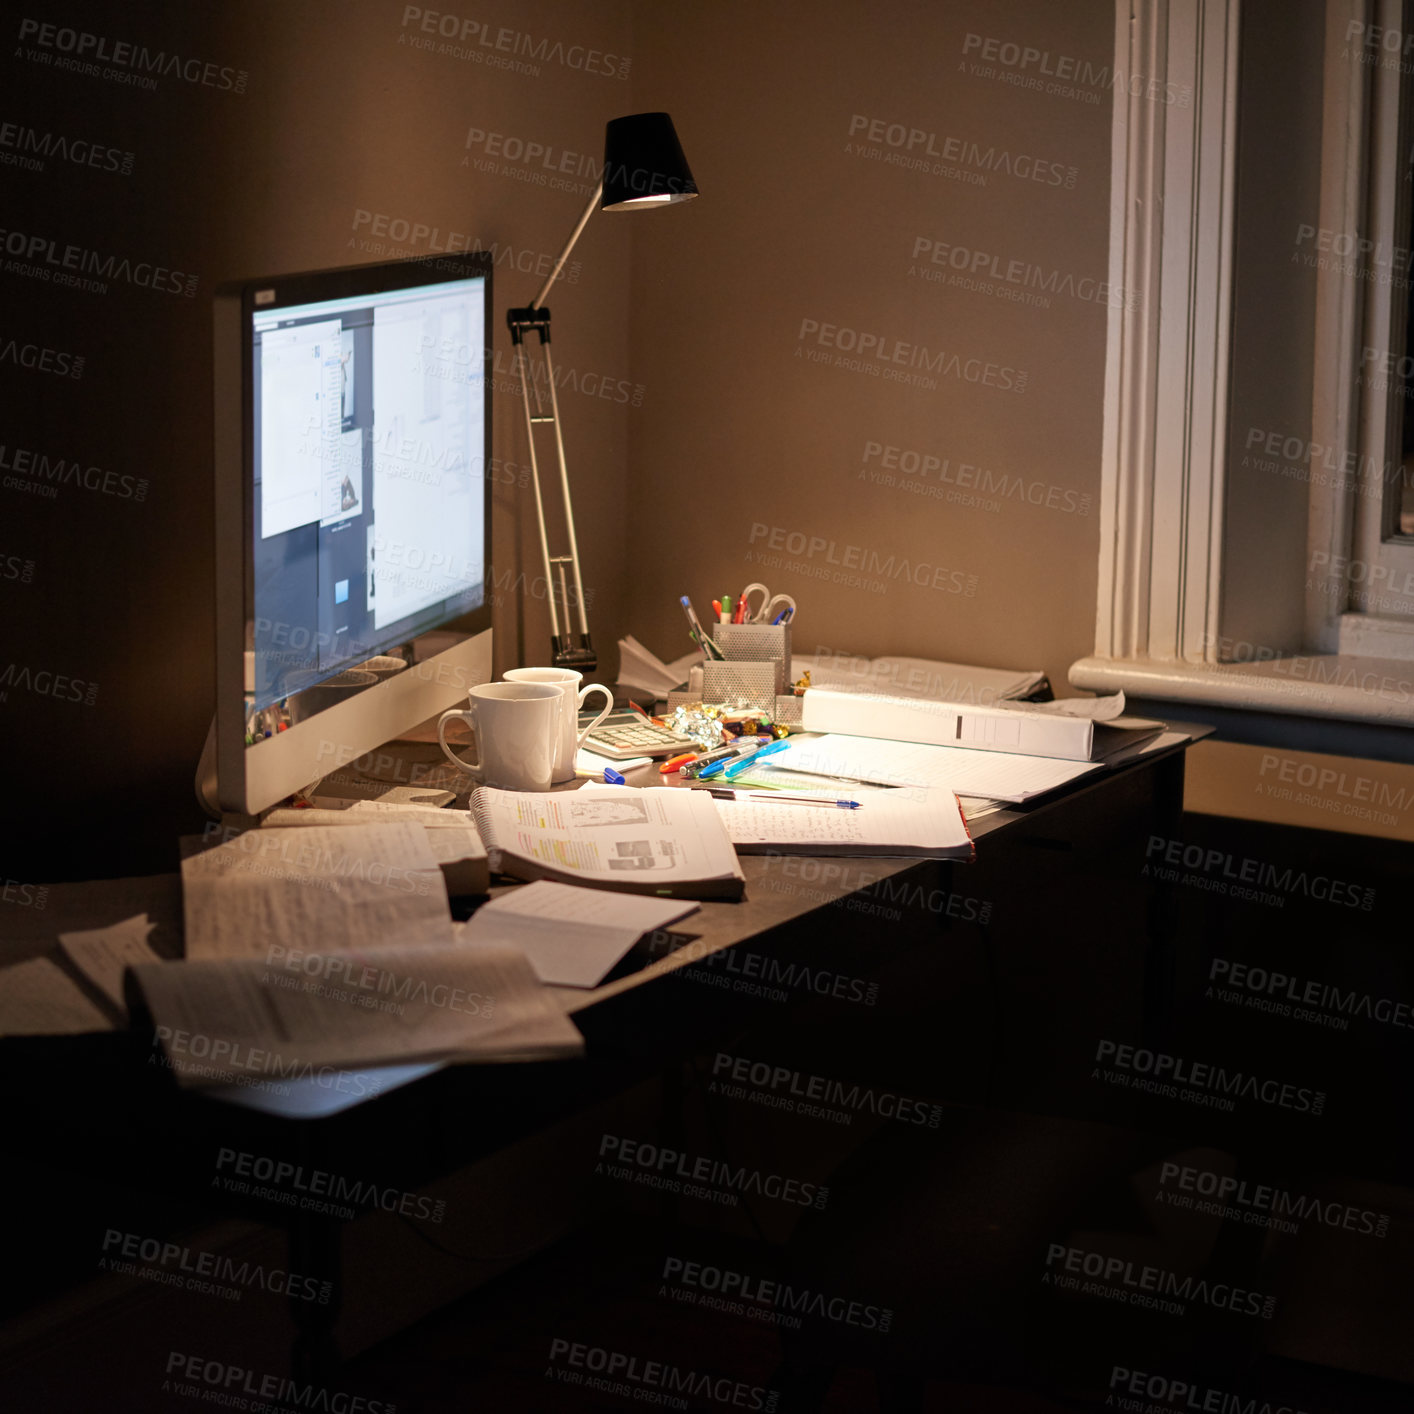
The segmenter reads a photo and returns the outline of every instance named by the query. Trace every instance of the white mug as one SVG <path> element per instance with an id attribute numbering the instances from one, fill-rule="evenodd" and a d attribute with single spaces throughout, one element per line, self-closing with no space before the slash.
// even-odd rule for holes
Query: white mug
<path id="1" fill-rule="evenodd" d="M 447 758 L 480 784 L 510 790 L 540 792 L 549 790 L 559 733 L 560 688 L 549 684 L 500 682 L 480 685 L 470 688 L 468 709 L 444 712 L 438 722 L 438 739 Z M 446 725 L 454 719 L 464 720 L 474 729 L 479 760 L 471 764 L 452 752 L 445 739 Z"/>
<path id="2" fill-rule="evenodd" d="M 558 783 L 573 779 L 575 775 L 575 758 L 589 733 L 603 721 L 613 708 L 613 695 L 610 689 L 601 684 L 593 683 L 579 688 L 584 676 L 576 670 L 548 667 L 529 667 L 509 670 L 503 674 L 505 681 L 512 682 L 554 684 L 561 688 L 562 698 L 558 741 L 553 769 L 553 780 Z M 578 713 L 588 695 L 598 691 L 605 696 L 606 705 L 592 723 L 581 731 L 578 727 Z"/>

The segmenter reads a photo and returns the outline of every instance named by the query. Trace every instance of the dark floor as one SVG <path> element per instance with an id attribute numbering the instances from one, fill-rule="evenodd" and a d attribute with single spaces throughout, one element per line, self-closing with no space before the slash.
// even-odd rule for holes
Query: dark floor
<path id="1" fill-rule="evenodd" d="M 1038 852 L 1026 885 L 982 865 L 956 879 L 951 898 L 877 900 L 856 964 L 878 991 L 871 1005 L 846 985 L 824 1000 L 798 981 L 697 1054 L 624 1092 L 593 1095 L 549 1129 L 526 1118 L 516 1155 L 445 1188 L 445 1221 L 386 1213 L 354 1224 L 335 1268 L 334 1349 L 310 1322 L 299 1348 L 307 1378 L 286 1386 L 293 1309 L 307 1320 L 326 1312 L 247 1287 L 238 1300 L 214 1298 L 119 1276 L 114 1305 L 55 1308 L 116 1218 L 79 1212 L 96 1174 L 72 1157 L 17 1155 L 7 1183 L 25 1194 L 0 1345 L 0 1408 L 124 1411 L 210 1407 L 387 1411 L 714 1409 L 889 1411 L 1215 1410 L 1366 1414 L 1406 1407 L 1414 1371 L 1414 1177 L 1408 1125 L 1411 977 L 1407 911 L 1414 847 L 1188 816 L 1171 877 L 1152 873 L 1167 847 L 1137 840 L 1118 856 Z M 129 1186 L 123 1222 L 142 1233 L 180 1225 L 185 1216 L 140 1182 Z M 421 1125 L 419 1162 L 486 1114 L 474 1100 Z M 323 1272 L 329 1255 L 279 1240 L 272 1260 Z M 268 1232 L 280 1219 L 257 1202 L 237 1215 Z M 209 1158 L 193 1162 L 187 1196 L 212 1183 Z M 407 1153 L 376 1156 L 390 1174 Z M 710 992 L 707 975 L 677 985 Z"/>

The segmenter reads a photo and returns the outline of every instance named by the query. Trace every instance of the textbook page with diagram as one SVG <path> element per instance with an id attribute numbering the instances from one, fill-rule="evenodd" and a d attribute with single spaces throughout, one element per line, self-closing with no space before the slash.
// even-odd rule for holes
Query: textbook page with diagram
<path id="1" fill-rule="evenodd" d="M 620 786 L 545 793 L 513 792 L 481 786 L 472 793 L 471 807 L 494 871 L 527 880 L 548 879 L 590 887 L 683 898 L 736 900 L 744 896 L 745 880 L 732 845 L 708 795 L 665 787 L 638 789 Z"/>

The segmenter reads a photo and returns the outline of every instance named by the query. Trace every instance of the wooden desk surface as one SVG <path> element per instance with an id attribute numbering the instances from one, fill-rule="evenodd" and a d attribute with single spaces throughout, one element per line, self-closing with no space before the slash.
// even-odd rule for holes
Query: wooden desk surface
<path id="1" fill-rule="evenodd" d="M 699 911 L 675 925 L 675 930 L 695 935 L 697 941 L 659 959 L 638 971 L 593 989 L 551 988 L 571 1014 L 582 1013 L 610 999 L 652 983 L 711 954 L 821 910 L 880 881 L 905 872 L 927 862 L 911 858 L 829 858 L 751 855 L 740 859 L 747 882 L 746 897 L 739 902 L 704 901 Z M 968 827 L 978 845 L 1028 821 L 1035 822 L 1086 797 L 1096 798 L 1120 781 L 1172 761 L 1213 729 L 1196 724 L 1168 723 L 1168 729 L 1189 732 L 1191 738 L 1112 768 L 1098 771 L 1025 806 L 1008 807 L 979 818 Z M 639 787 L 669 784 L 686 788 L 688 783 L 681 780 L 666 781 L 652 764 L 627 773 L 628 785 Z"/>

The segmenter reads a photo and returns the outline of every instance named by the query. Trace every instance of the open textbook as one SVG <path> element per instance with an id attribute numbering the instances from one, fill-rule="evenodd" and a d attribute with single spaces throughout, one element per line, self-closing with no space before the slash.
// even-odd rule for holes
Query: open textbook
<path id="1" fill-rule="evenodd" d="M 663 787 L 640 789 L 619 787 L 543 793 L 512 792 L 482 786 L 472 793 L 471 808 L 495 871 L 526 880 L 549 879 L 592 887 L 687 898 L 739 900 L 746 883 L 734 850 L 709 796 L 703 793 Z"/>
<path id="2" fill-rule="evenodd" d="M 151 963 L 129 969 L 125 992 L 134 1018 L 149 1018 L 170 1067 L 181 1085 L 277 1084 L 343 1070 L 417 1061 L 517 1061 L 550 1059 L 580 1054 L 584 1045 L 580 1033 L 540 983 L 523 953 L 507 946 L 451 945 L 320 953 L 276 944 L 261 958 Z"/>

